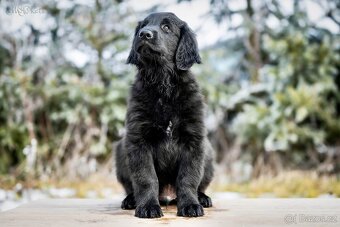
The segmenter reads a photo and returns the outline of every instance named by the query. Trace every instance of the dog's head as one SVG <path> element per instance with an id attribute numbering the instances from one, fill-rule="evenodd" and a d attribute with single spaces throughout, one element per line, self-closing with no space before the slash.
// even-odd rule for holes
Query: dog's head
<path id="1" fill-rule="evenodd" d="M 195 63 L 202 63 L 198 51 L 197 41 L 195 35 L 185 22 L 181 21 L 174 13 L 153 13 L 140 22 L 136 28 L 132 48 L 126 63 L 134 64 L 139 67 L 148 63 L 149 62 L 155 62 L 161 64 L 168 62 L 174 63 L 177 69 L 182 70 L 187 70 Z"/>

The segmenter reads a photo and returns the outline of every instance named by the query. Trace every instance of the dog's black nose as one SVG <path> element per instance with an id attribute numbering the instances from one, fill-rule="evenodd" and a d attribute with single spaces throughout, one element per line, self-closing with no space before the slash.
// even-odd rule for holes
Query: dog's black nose
<path id="1" fill-rule="evenodd" d="M 139 33 L 139 37 L 142 39 L 148 40 L 153 39 L 154 35 L 152 31 L 148 29 L 142 29 Z"/>

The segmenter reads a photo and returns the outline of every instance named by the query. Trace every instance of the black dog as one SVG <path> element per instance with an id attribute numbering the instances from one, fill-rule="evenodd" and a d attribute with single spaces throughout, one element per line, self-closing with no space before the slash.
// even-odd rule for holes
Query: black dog
<path id="1" fill-rule="evenodd" d="M 124 187 L 127 194 L 121 205 L 123 209 L 135 209 L 135 216 L 143 218 L 154 218 L 163 216 L 159 200 L 159 196 L 169 185 L 176 190 L 178 211 L 177 215 L 182 216 L 195 217 L 204 215 L 203 207 L 212 207 L 211 199 L 204 192 L 213 177 L 213 151 L 207 139 L 203 119 L 203 102 L 199 87 L 194 77 L 188 70 L 194 63 L 201 63 L 195 36 L 187 24 L 172 13 L 153 13 L 137 25 L 132 49 L 128 58 L 127 62 L 136 65 L 139 70 L 131 89 L 126 122 L 126 136 L 119 142 L 116 155 L 117 177 Z"/>

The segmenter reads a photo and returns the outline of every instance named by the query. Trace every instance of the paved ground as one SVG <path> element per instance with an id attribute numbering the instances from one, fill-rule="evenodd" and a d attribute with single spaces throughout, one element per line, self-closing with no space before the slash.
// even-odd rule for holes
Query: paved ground
<path id="1" fill-rule="evenodd" d="M 42 200 L 26 204 L 12 210 L 0 213 L 0 226 L 21 226 L 30 227 L 49 226 L 47 227 L 58 226 L 64 227 L 71 226 L 109 226 L 126 227 L 138 225 L 139 226 L 159 226 L 163 225 L 174 226 L 194 227 L 205 226 L 210 227 L 249 226 L 340 226 L 340 199 L 250 199 L 214 200 L 214 208 L 205 209 L 206 216 L 198 218 L 184 218 L 176 216 L 176 206 L 162 207 L 164 213 L 164 217 L 157 219 L 140 219 L 133 216 L 134 211 L 126 211 L 120 209 L 120 200 L 82 199 L 52 199 Z"/>

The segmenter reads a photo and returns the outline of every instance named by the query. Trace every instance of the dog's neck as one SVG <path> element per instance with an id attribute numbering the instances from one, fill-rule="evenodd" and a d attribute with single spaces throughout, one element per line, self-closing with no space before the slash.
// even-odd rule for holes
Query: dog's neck
<path id="1" fill-rule="evenodd" d="M 175 88 L 178 83 L 179 77 L 179 72 L 176 70 L 174 65 L 165 65 L 163 66 L 157 65 L 149 67 L 143 67 L 139 68 L 139 78 L 138 78 L 142 83 L 144 88 L 151 89 L 155 92 L 159 93 L 159 95 L 163 96 L 166 98 L 170 98 L 173 94 L 173 92 Z"/>

